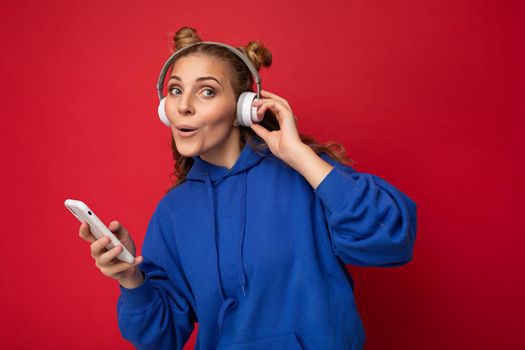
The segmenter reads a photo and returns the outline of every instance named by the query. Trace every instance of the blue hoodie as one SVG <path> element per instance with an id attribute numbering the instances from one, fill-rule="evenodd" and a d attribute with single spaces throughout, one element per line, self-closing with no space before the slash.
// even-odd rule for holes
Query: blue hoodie
<path id="1" fill-rule="evenodd" d="M 149 222 L 142 249 L 144 260 L 140 267 L 145 279 L 143 284 L 133 290 L 120 286 L 121 293 L 117 305 L 119 327 L 123 336 L 140 349 L 183 349 L 194 328 L 194 321 L 199 324 L 195 349 L 250 350 L 309 349 L 362 349 L 365 339 L 364 329 L 354 299 L 352 278 L 344 265 L 393 267 L 408 263 L 412 258 L 416 232 L 416 203 L 386 181 L 374 175 L 358 172 L 322 153 L 321 157 L 335 167 L 314 190 L 302 175 L 268 151 L 261 156 L 247 143 L 231 169 L 209 163 L 196 156 L 185 181 L 166 194 L 159 202 Z"/>

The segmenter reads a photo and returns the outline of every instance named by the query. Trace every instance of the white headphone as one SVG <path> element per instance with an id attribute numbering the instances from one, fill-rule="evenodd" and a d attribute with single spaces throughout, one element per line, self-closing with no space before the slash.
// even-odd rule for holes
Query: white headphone
<path id="1" fill-rule="evenodd" d="M 264 116 L 257 116 L 257 107 L 252 106 L 253 99 L 260 99 L 261 83 L 257 70 L 250 60 L 239 50 L 229 45 L 217 42 L 203 41 L 191 44 L 180 49 L 171 55 L 164 65 L 160 74 L 157 85 L 157 89 L 159 100 L 158 112 L 160 120 L 167 126 L 170 127 L 170 122 L 165 111 L 165 102 L 166 98 L 163 94 L 164 80 L 169 67 L 177 56 L 190 47 L 201 44 L 212 44 L 221 46 L 228 49 L 242 59 L 249 69 L 254 77 L 257 88 L 257 93 L 252 92 L 250 91 L 242 92 L 237 101 L 237 122 L 243 126 L 248 126 L 261 121 Z"/>

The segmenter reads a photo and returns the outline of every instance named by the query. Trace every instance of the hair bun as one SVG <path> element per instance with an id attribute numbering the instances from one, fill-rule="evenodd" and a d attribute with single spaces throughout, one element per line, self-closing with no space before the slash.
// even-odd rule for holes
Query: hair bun
<path id="1" fill-rule="evenodd" d="M 191 27 L 187 26 L 182 26 L 176 33 L 173 39 L 174 45 L 174 50 L 177 50 L 194 43 L 202 41 L 198 34 L 197 35 L 197 30 Z"/>
<path id="2" fill-rule="evenodd" d="M 272 54 L 261 42 L 257 41 L 251 41 L 244 47 L 238 48 L 246 54 L 246 55 L 254 65 L 258 72 L 262 66 L 266 67 L 270 67 L 272 63 Z"/>

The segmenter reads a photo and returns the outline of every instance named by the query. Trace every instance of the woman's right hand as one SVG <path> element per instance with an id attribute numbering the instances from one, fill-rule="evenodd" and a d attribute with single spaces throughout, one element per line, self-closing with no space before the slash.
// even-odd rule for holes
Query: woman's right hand
<path id="1" fill-rule="evenodd" d="M 105 236 L 98 239 L 90 232 L 88 224 L 84 221 L 80 226 L 79 231 L 79 236 L 83 239 L 91 243 L 91 255 L 94 260 L 96 265 L 104 275 L 113 279 L 118 280 L 121 285 L 126 288 L 135 288 L 141 285 L 144 281 L 142 273 L 137 266 L 144 260 L 142 256 L 135 257 L 133 263 L 127 263 L 116 258 L 122 251 L 122 246 L 118 245 L 108 250 L 105 248 L 110 241 L 109 237 Z M 134 257 L 136 251 L 134 242 L 126 228 L 121 225 L 118 221 L 112 221 L 108 227 Z"/>

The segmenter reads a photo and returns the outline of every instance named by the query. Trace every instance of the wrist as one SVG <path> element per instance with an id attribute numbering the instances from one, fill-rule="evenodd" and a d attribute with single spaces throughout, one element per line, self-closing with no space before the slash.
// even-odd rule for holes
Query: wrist
<path id="1" fill-rule="evenodd" d="M 123 287 L 127 289 L 131 289 L 139 287 L 144 281 L 144 277 L 142 272 L 139 268 L 135 267 L 133 272 L 130 276 L 126 277 L 123 278 L 119 280 L 119 284 Z"/>
<path id="2" fill-rule="evenodd" d="M 287 154 L 285 162 L 290 166 L 295 169 L 298 170 L 299 166 L 304 162 L 305 157 L 311 156 L 311 153 L 315 153 L 311 148 L 311 147 L 303 143 L 301 143 L 295 147 Z"/>
<path id="3" fill-rule="evenodd" d="M 315 190 L 322 181 L 334 167 L 319 156 L 310 146 L 304 144 L 300 147 L 297 147 L 295 151 L 291 152 L 291 156 L 288 164 L 303 176 L 313 188 Z"/>

